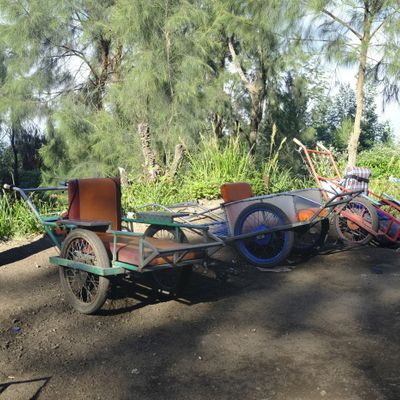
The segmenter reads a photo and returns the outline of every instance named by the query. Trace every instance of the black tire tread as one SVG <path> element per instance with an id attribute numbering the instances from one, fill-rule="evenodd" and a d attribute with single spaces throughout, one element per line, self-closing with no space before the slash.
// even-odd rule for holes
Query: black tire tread
<path id="1" fill-rule="evenodd" d="M 357 197 L 349 202 L 349 204 L 355 203 L 362 204 L 368 211 L 371 216 L 371 229 L 377 232 L 379 225 L 379 219 L 375 208 L 367 199 L 359 198 Z M 340 213 L 338 213 L 334 219 L 334 226 L 339 240 L 345 243 L 353 244 L 357 244 L 364 245 L 369 243 L 375 236 L 369 233 L 367 235 L 363 240 L 357 241 L 348 240 L 343 234 L 339 227 Z"/>
<path id="2" fill-rule="evenodd" d="M 84 314 L 92 314 L 99 310 L 106 301 L 109 287 L 110 281 L 107 277 L 99 276 L 99 291 L 94 301 L 90 303 L 83 303 L 73 294 L 65 277 L 65 267 L 59 267 L 60 282 L 67 301 L 77 311 Z M 83 229 L 75 229 L 69 233 L 63 243 L 61 251 L 61 257 L 65 258 L 69 244 L 75 239 L 82 238 L 90 244 L 96 256 L 97 262 L 97 266 L 104 268 L 110 267 L 110 260 L 104 245 L 100 238 L 94 232 Z"/>

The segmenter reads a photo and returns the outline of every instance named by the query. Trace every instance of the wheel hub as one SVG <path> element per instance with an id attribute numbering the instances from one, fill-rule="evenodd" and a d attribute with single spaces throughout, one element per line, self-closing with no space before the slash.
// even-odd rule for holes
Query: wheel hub
<path id="1" fill-rule="evenodd" d="M 269 244 L 271 242 L 272 236 L 271 234 L 260 234 L 255 237 L 255 241 L 257 245 L 261 246 L 265 246 Z M 256 232 L 260 231 L 261 232 L 267 230 L 269 227 L 265 225 L 259 225 L 253 230 Z"/>

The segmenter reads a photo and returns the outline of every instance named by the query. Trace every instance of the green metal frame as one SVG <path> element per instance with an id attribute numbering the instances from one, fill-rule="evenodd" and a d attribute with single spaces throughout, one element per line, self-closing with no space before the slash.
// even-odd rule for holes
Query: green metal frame
<path id="1" fill-rule="evenodd" d="M 197 249 L 209 249 L 215 247 L 219 247 L 223 244 L 221 240 L 208 232 L 209 227 L 204 225 L 181 224 L 163 219 L 152 218 L 146 219 L 136 219 L 123 217 L 121 221 L 131 223 L 141 223 L 171 227 L 176 229 L 178 234 L 180 233 L 182 228 L 202 231 L 204 238 L 204 243 L 189 245 L 184 249 L 172 250 L 174 249 L 162 250 L 158 249 L 145 239 L 143 233 L 123 231 L 108 229 L 107 233 L 113 233 L 113 246 L 111 263 L 112 267 L 108 268 L 104 268 L 94 265 L 90 265 L 70 260 L 57 256 L 50 257 L 50 264 L 77 269 L 98 275 L 105 276 L 110 276 L 123 274 L 128 271 L 141 272 L 143 273 L 158 270 L 172 268 L 177 265 L 184 266 L 203 261 L 203 259 L 199 259 L 183 260 L 184 256 L 190 251 Z M 139 237 L 139 265 L 125 263 L 117 260 L 117 245 L 119 237 Z M 61 241 L 54 235 L 53 230 L 57 227 L 71 229 L 76 229 L 80 225 L 64 222 L 56 222 L 58 217 L 44 217 L 43 222 L 46 232 L 51 238 L 58 248 L 61 249 Z M 160 257 L 165 259 L 173 255 L 173 262 L 167 262 L 154 266 L 148 266 L 154 259 Z M 215 240 L 212 242 L 207 242 L 207 237 Z"/>
<path id="2" fill-rule="evenodd" d="M 104 268 L 94 265 L 90 265 L 56 256 L 50 257 L 50 264 L 72 268 L 103 276 L 109 276 L 123 274 L 128 270 L 130 271 L 145 272 L 153 270 L 172 268 L 177 265 L 182 266 L 202 261 L 204 259 L 198 259 L 184 260 L 185 255 L 192 250 L 199 249 L 207 250 L 209 252 L 214 248 L 219 248 L 223 243 L 220 239 L 208 232 L 208 226 L 202 225 L 180 224 L 173 221 L 174 216 L 169 214 L 164 214 L 161 219 L 159 215 L 146 213 L 147 217 L 134 219 L 124 217 L 120 219 L 124 222 L 131 223 L 135 222 L 172 227 L 179 233 L 182 228 L 186 228 L 195 231 L 200 231 L 204 238 L 204 242 L 200 244 L 186 245 L 184 249 L 175 249 L 160 250 L 144 239 L 144 235 L 141 233 L 121 231 L 108 229 L 107 232 L 113 234 L 113 247 L 111 265 L 113 266 L 109 268 Z M 79 221 L 71 220 L 60 220 L 60 215 L 51 215 L 45 216 L 41 215 L 26 193 L 39 191 L 58 190 L 64 191 L 68 187 L 31 188 L 23 189 L 10 185 L 5 185 L 4 188 L 8 190 L 13 190 L 19 193 L 27 203 L 38 222 L 42 224 L 46 233 L 58 249 L 61 250 L 62 246 L 63 237 L 58 237 L 54 231 L 58 228 L 65 229 L 69 231 L 79 228 L 81 226 L 85 228 L 84 224 L 80 225 Z M 139 265 L 129 264 L 117 260 L 117 241 L 120 236 L 131 237 L 139 237 Z M 161 264 L 154 266 L 149 265 L 154 259 L 159 257 L 164 258 L 166 264 Z M 172 255 L 174 261 L 168 262 Z M 211 237 L 214 241 L 212 242 L 208 241 Z"/>
<path id="3" fill-rule="evenodd" d="M 53 265 L 67 267 L 84 271 L 94 274 L 104 276 L 109 276 L 121 274 L 125 273 L 125 269 L 121 267 L 115 267 L 103 268 L 98 266 L 82 263 L 72 260 L 67 259 L 57 256 L 53 256 L 49 258 L 51 264 Z"/>
<path id="4" fill-rule="evenodd" d="M 204 259 L 199 259 L 183 260 L 184 256 L 190 251 L 196 249 L 202 249 L 221 246 L 222 242 L 218 241 L 210 243 L 205 243 L 189 245 L 184 249 L 178 249 L 160 250 L 155 247 L 149 242 L 145 240 L 143 234 L 140 233 L 111 230 L 106 231 L 113 234 L 113 250 L 111 263 L 112 267 L 107 268 L 103 268 L 95 265 L 91 265 L 67 259 L 57 256 L 50 257 L 50 264 L 77 269 L 90 273 L 103 276 L 110 276 L 124 274 L 128 271 L 141 272 L 143 273 L 158 270 L 172 268 L 176 265 L 183 266 L 192 264 L 197 262 L 201 262 Z M 125 263 L 117 260 L 117 240 L 119 236 L 135 237 L 139 237 L 139 256 L 140 258 L 139 265 Z M 146 268 L 155 258 L 161 257 L 163 258 L 170 257 L 173 256 L 173 263 L 168 262 Z M 76 225 L 65 224 L 63 225 L 76 229 Z M 151 249 L 150 254 L 146 255 L 145 248 Z M 51 222 L 49 226 L 54 226 Z"/>
<path id="5" fill-rule="evenodd" d="M 59 220 L 59 216 L 41 216 L 42 221 L 41 221 L 44 227 L 45 233 L 47 234 L 58 249 L 61 250 L 62 242 L 55 234 L 54 232 L 55 228 L 65 228 L 71 230 L 76 229 L 78 225 L 74 224 L 68 223 L 63 223 L 55 222 Z"/>

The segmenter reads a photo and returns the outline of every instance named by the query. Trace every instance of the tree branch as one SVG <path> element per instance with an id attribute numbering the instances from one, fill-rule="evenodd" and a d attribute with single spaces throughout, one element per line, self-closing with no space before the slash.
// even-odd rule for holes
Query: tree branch
<path id="1" fill-rule="evenodd" d="M 373 38 L 375 34 L 379 31 L 386 22 L 389 19 L 394 15 L 400 11 L 397 9 L 395 9 L 391 14 L 387 15 L 375 29 L 371 34 L 371 39 Z"/>
<path id="2" fill-rule="evenodd" d="M 99 77 L 97 73 L 93 67 L 84 54 L 80 51 L 72 48 L 66 45 L 60 45 L 56 46 L 59 47 L 63 49 L 68 51 L 74 55 L 82 59 L 87 65 L 96 79 L 100 78 Z"/>
<path id="3" fill-rule="evenodd" d="M 241 65 L 233 45 L 232 38 L 230 38 L 228 42 L 228 45 L 231 56 L 237 70 L 241 79 L 245 84 L 247 86 L 249 86 L 251 84 L 247 77 L 246 76 L 244 71 Z"/>
<path id="4" fill-rule="evenodd" d="M 362 40 L 362 35 L 357 31 L 350 25 L 345 21 L 335 15 L 328 10 L 327 9 L 323 9 L 322 12 L 324 13 L 340 24 L 345 27 L 349 30 L 360 40 Z"/>

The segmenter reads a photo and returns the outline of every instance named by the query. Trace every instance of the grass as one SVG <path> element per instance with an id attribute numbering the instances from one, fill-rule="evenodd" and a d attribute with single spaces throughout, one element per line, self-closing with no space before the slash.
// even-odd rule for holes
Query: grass
<path id="1" fill-rule="evenodd" d="M 43 226 L 42 226 L 33 215 L 27 204 L 24 200 L 16 198 L 14 193 L 9 193 L 2 191 L 0 198 L 0 240 L 7 240 L 11 238 L 18 238 L 33 234 L 44 233 Z M 59 209 L 60 203 L 57 199 L 49 197 L 41 198 L 33 195 L 32 199 L 39 211 L 43 215 L 48 215 L 58 209 Z"/>
<path id="2" fill-rule="evenodd" d="M 220 197 L 220 187 L 222 183 L 247 181 L 251 184 L 255 195 L 283 191 L 304 186 L 303 180 L 292 178 L 290 170 L 281 168 L 279 164 L 279 157 L 284 141 L 278 146 L 272 142 L 267 160 L 257 166 L 253 156 L 246 145 L 242 143 L 238 137 L 230 137 L 221 143 L 214 139 L 203 138 L 196 153 L 188 153 L 184 163 L 175 179 L 165 177 L 156 182 L 145 182 L 133 176 L 130 177 L 133 184 L 126 188 L 123 195 L 123 208 L 129 210 L 140 205 L 151 203 L 157 203 L 167 205 L 188 201 L 195 201 L 201 199 L 216 199 Z M 268 175 L 267 185 L 263 178 Z"/>

